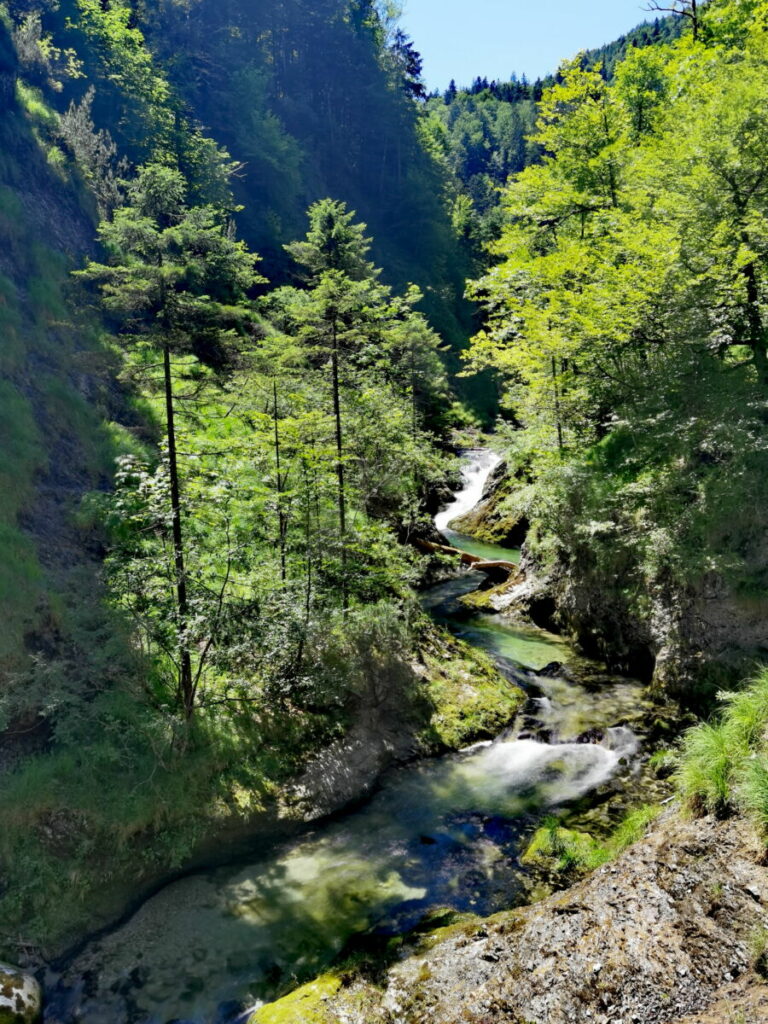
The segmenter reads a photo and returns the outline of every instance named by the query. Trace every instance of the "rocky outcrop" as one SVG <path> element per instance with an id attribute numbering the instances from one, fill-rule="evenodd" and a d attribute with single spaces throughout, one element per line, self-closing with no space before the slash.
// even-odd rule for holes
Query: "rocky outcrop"
<path id="1" fill-rule="evenodd" d="M 750 1016 L 716 1015 L 735 1001 L 765 1005 L 765 995 L 755 995 L 755 984 L 764 988 L 755 972 L 756 944 L 768 924 L 768 868 L 761 862 L 765 851 L 745 821 L 683 820 L 671 812 L 658 821 L 652 833 L 580 883 L 537 904 L 480 921 L 445 928 L 413 945 L 405 956 L 373 982 L 360 976 L 344 976 L 335 994 L 329 985 L 314 1020 L 321 1024 L 521 1024 L 720 1024 Z M 287 1024 L 299 1023 L 290 1013 L 273 1018 Z"/>
<path id="2" fill-rule="evenodd" d="M 519 510 L 515 510 L 509 501 L 515 490 L 515 480 L 509 473 L 506 462 L 502 461 L 490 473 L 483 490 L 481 501 L 472 509 L 452 522 L 452 528 L 467 535 L 476 537 L 481 540 L 513 548 L 519 548 L 524 541 L 529 528 L 528 520 Z"/>
<path id="3" fill-rule="evenodd" d="M 0 963 L 0 1024 L 36 1024 L 40 1017 L 42 1006 L 42 998 L 39 984 L 32 975 L 8 964 Z"/>

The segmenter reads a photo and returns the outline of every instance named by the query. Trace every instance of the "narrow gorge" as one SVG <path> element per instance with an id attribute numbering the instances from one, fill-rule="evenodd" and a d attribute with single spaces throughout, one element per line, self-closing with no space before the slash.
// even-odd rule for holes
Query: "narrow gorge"
<path id="1" fill-rule="evenodd" d="M 579 813 L 588 815 L 592 793 L 623 792 L 619 779 L 638 774 L 642 742 L 629 723 L 641 729 L 646 711 L 639 683 L 601 676 L 596 667 L 579 660 L 565 641 L 536 627 L 462 609 L 460 598 L 476 589 L 484 576 L 470 569 L 428 589 L 421 598 L 433 617 L 467 642 L 490 654 L 502 672 L 523 690 L 525 703 L 501 734 L 460 751 L 390 771 L 361 805 L 313 824 L 309 833 L 252 859 L 181 879 L 155 894 L 123 924 L 92 941 L 51 977 L 46 993 L 46 1020 L 98 1024 L 120 1019 L 150 1021 L 235 1021 L 290 983 L 311 977 L 366 935 L 377 939 L 407 934 L 426 920 L 448 914 L 487 915 L 527 900 L 533 884 L 521 856 L 541 817 L 557 808 L 579 806 Z M 450 543 L 478 551 L 472 539 L 449 529 L 450 521 L 475 506 L 496 459 L 491 452 L 471 451 L 465 455 L 464 486 L 436 520 Z M 479 544 L 483 556 L 517 557 L 519 553 Z M 580 671 L 589 675 L 589 685 L 579 684 Z M 569 665 L 567 678 L 557 672 Z"/>
<path id="2" fill-rule="evenodd" d="M 0 0 L 0 1024 L 767 1024 L 768 988 L 768 0 L 614 0 L 529 6 L 437 0 L 155 0 Z"/>

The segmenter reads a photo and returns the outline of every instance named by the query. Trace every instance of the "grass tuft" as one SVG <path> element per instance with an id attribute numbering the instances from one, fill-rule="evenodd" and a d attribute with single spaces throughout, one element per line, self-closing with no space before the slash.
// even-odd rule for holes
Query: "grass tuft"
<path id="1" fill-rule="evenodd" d="M 725 815 L 741 809 L 747 812 L 764 834 L 768 837 L 768 670 L 763 669 L 743 690 L 718 694 L 723 711 L 716 722 L 699 724 L 689 731 L 684 738 L 679 766 L 675 774 L 679 790 L 692 812 Z"/>

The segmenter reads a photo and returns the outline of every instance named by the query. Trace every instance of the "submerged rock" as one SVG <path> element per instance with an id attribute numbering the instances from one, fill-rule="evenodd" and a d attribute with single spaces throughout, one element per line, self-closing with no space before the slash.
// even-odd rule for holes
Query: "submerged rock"
<path id="1" fill-rule="evenodd" d="M 8 964 L 0 963 L 0 1024 L 34 1024 L 39 1020 L 42 1008 L 42 998 L 40 986 L 34 976 Z"/>

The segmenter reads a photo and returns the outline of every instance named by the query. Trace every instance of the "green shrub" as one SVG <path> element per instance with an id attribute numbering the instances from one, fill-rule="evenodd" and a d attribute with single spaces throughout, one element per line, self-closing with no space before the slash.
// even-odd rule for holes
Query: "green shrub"
<path id="1" fill-rule="evenodd" d="M 728 732 L 722 724 L 702 723 L 687 734 L 684 741 L 681 764 L 676 774 L 676 779 L 683 795 L 694 810 L 719 814 L 725 813 L 731 806 L 731 785 L 735 751 L 730 750 Z"/>
<path id="2" fill-rule="evenodd" d="M 703 723 L 690 730 L 684 738 L 680 763 L 675 776 L 679 790 L 690 808 L 697 813 L 727 814 L 738 808 L 745 809 L 762 830 L 768 833 L 768 768 L 765 763 L 768 752 L 768 670 L 763 669 L 742 691 L 719 694 L 723 710 L 719 720 L 713 723 Z"/>
<path id="3" fill-rule="evenodd" d="M 768 761 L 765 756 L 749 759 L 745 764 L 740 781 L 739 789 L 740 805 L 753 819 L 764 834 L 768 835 Z"/>

